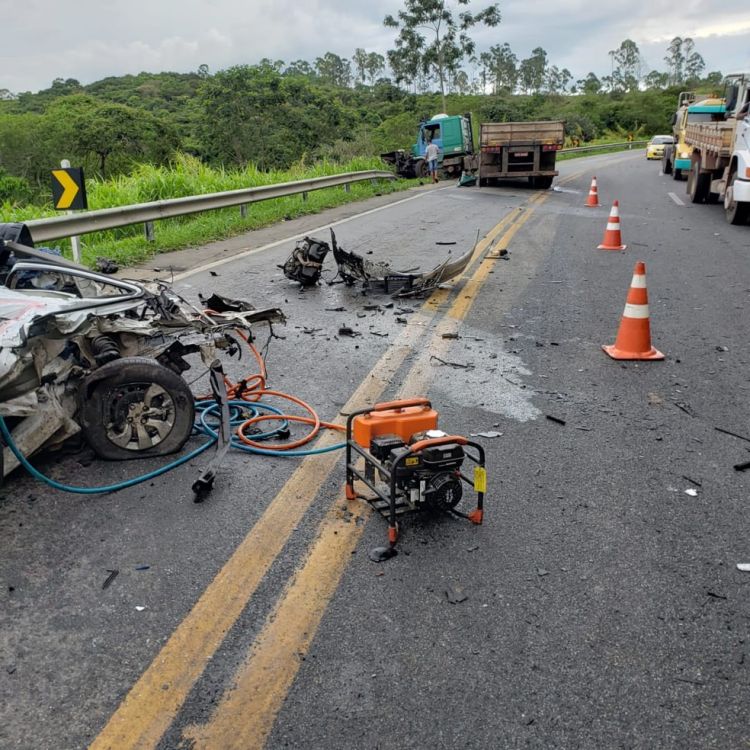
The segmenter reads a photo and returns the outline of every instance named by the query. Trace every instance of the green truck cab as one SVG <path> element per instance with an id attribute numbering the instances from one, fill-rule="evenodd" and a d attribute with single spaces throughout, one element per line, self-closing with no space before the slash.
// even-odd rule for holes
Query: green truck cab
<path id="1" fill-rule="evenodd" d="M 679 96 L 678 107 L 672 119 L 672 130 L 674 137 L 674 145 L 666 145 L 662 161 L 662 169 L 665 175 L 671 174 L 674 180 L 682 179 L 683 174 L 687 175 L 691 168 L 692 147 L 685 142 L 685 135 L 688 124 L 722 120 L 726 111 L 725 101 L 719 98 L 709 97 L 697 100 L 696 94 L 689 92 L 681 92 Z"/>
<path id="2" fill-rule="evenodd" d="M 401 150 L 380 154 L 383 160 L 395 166 L 399 175 L 406 177 L 427 177 L 427 168 L 424 157 L 427 146 L 433 141 L 439 148 L 439 167 L 445 176 L 459 176 L 462 170 L 464 157 L 474 153 L 474 148 L 470 115 L 455 115 L 439 114 L 420 123 L 416 141 L 408 152 Z"/>

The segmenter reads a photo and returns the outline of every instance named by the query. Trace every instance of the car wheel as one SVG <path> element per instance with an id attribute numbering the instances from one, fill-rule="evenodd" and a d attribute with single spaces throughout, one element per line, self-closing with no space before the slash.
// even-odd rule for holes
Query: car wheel
<path id="1" fill-rule="evenodd" d="M 180 376 L 152 359 L 134 357 L 119 359 L 106 364 L 90 375 L 82 384 L 79 415 L 84 435 L 93 449 L 101 458 L 117 460 L 166 455 L 180 450 L 191 434 L 194 421 L 194 399 L 189 387 Z"/>

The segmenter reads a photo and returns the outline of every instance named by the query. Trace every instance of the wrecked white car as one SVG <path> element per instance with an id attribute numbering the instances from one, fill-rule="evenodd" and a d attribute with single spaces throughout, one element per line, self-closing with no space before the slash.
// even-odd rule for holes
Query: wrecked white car
<path id="1" fill-rule="evenodd" d="M 57 445 L 79 432 L 99 456 L 113 460 L 165 455 L 180 450 L 191 434 L 194 422 L 194 398 L 182 375 L 190 366 L 184 356 L 197 352 L 207 366 L 216 359 L 218 350 L 232 354 L 238 346 L 232 332 L 260 321 L 283 322 L 280 309 L 254 310 L 249 304 L 213 297 L 210 314 L 195 307 L 160 282 L 143 284 L 105 276 L 34 249 L 24 225 L 0 225 L 0 412 L 11 431 L 14 442 L 25 457 Z M 2 452 L 4 477 L 19 464 L 7 445 Z"/>

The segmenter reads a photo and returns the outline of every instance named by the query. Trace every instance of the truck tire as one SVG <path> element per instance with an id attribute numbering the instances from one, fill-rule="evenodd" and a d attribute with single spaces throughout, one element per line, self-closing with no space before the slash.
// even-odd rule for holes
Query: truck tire
<path id="1" fill-rule="evenodd" d="M 680 169 L 675 168 L 671 170 L 673 180 L 677 181 L 681 181 L 682 179 L 682 170 Z"/>
<path id="2" fill-rule="evenodd" d="M 738 202 L 734 200 L 733 193 L 733 187 L 736 180 L 736 173 L 733 173 L 730 177 L 728 184 L 724 202 L 725 208 L 725 215 L 728 222 L 733 225 L 742 225 L 747 223 L 750 218 L 750 202 Z"/>
<path id="3" fill-rule="evenodd" d="M 538 176 L 533 179 L 532 185 L 535 189 L 539 189 L 544 190 L 549 189 L 552 185 L 554 176 L 544 175 L 546 176 Z"/>
<path id="4" fill-rule="evenodd" d="M 691 171 L 688 180 L 688 185 L 687 189 L 691 202 L 696 204 L 700 203 L 704 203 L 707 199 L 710 187 L 710 173 L 701 173 L 700 168 L 701 164 L 699 159 L 694 159 L 691 165 Z"/>
<path id="5" fill-rule="evenodd" d="M 424 159 L 420 159 L 415 162 L 414 168 L 416 177 L 421 179 L 429 176 L 428 167 L 426 162 Z"/>
<path id="6" fill-rule="evenodd" d="M 83 434 L 95 452 L 104 459 L 119 460 L 166 455 L 180 450 L 191 434 L 194 421 L 194 399 L 189 387 L 180 376 L 152 359 L 141 357 L 130 357 L 115 360 L 94 371 L 81 385 L 79 416 Z"/>

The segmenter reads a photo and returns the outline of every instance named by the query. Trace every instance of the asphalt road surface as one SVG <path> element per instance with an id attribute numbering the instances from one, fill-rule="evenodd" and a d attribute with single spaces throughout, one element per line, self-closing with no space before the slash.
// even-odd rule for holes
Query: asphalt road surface
<path id="1" fill-rule="evenodd" d="M 275 227 L 225 244 L 240 255 L 195 254 L 212 267 L 177 272 L 175 286 L 193 299 L 206 290 L 283 308 L 289 320 L 268 347 L 269 386 L 304 398 L 328 421 L 382 399 L 427 395 L 439 411 L 441 429 L 466 436 L 487 431 L 488 486 L 483 526 L 450 516 L 409 515 L 402 523 L 398 557 L 378 565 L 367 554 L 386 540 L 386 523 L 359 501 L 346 502 L 341 451 L 301 459 L 229 455 L 207 502 L 194 504 L 190 487 L 203 465 L 200 459 L 146 485 L 102 497 L 52 492 L 18 471 L 0 489 L 0 748 L 327 748 L 741 748 L 750 745 L 747 705 L 750 574 L 735 567 L 750 558 L 747 500 L 749 475 L 732 468 L 749 460 L 750 228 L 727 225 L 720 206 L 690 205 L 683 188 L 639 151 L 563 162 L 553 190 L 539 193 L 519 184 L 479 189 L 440 184 Z M 384 295 L 327 283 L 302 293 L 279 272 L 296 235 L 333 224 L 343 247 L 401 268 L 428 267 L 481 241 L 464 278 L 424 300 L 392 301 Z M 646 262 L 653 344 L 667 355 L 663 362 L 617 362 L 600 349 L 614 342 L 636 260 Z M 36 462 L 58 480 L 97 484 L 153 469 L 157 462 L 105 464 L 85 450 Z M 619 201 L 624 252 L 598 251 L 613 199 Z M 598 179 L 601 208 L 583 207 L 593 173 Z M 234 379 L 254 369 L 246 358 L 226 365 Z M 505 247 L 508 259 L 482 259 Z M 343 325 L 362 335 L 339 337 Z"/>

